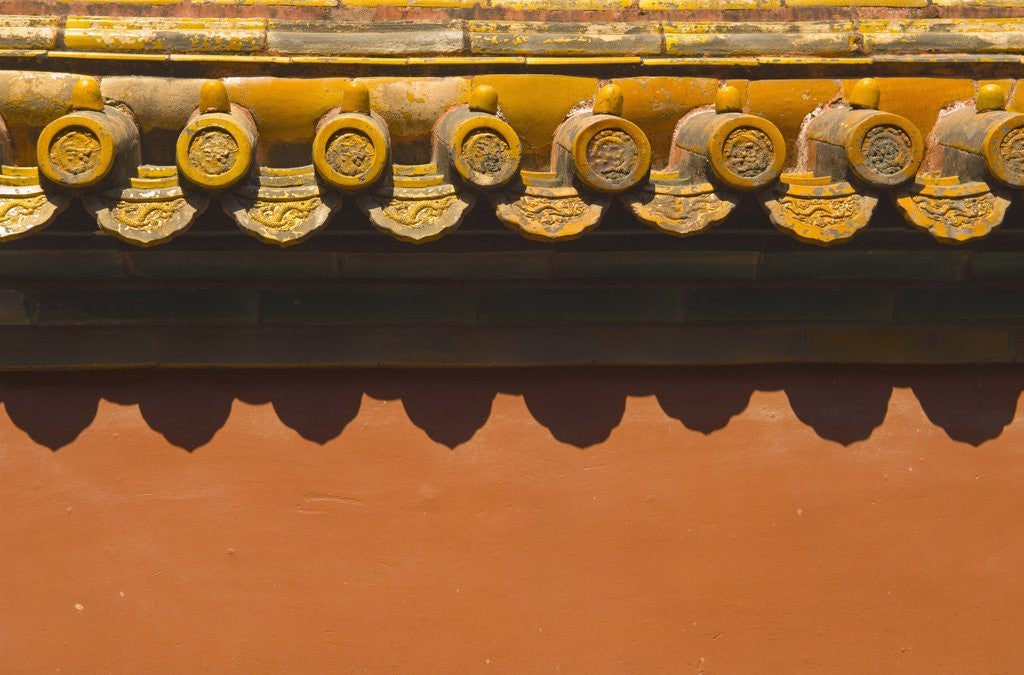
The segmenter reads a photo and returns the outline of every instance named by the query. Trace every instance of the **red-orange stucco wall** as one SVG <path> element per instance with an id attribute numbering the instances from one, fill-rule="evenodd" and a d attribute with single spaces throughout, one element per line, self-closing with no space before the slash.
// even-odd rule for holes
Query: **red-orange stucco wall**
<path id="1" fill-rule="evenodd" d="M 1024 372 L 980 369 L 748 369 L 329 372 L 150 372 L 0 376 L 0 656 L 6 672 L 321 672 L 325 671 L 750 673 L 755 672 L 1019 672 L 1024 659 L 1024 416 L 1018 405 Z"/>

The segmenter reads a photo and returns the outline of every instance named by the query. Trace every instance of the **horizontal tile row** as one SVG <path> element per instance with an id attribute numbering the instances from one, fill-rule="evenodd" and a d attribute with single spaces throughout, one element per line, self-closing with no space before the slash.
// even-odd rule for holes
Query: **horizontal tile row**
<path id="1" fill-rule="evenodd" d="M 995 7 L 1006 8 L 1021 6 L 1021 0 L 22 0 L 22 5 L 33 4 L 45 8 L 76 6 L 106 6 L 121 4 L 140 9 L 149 6 L 163 7 L 175 6 L 194 11 L 220 5 L 253 8 L 329 8 L 346 9 L 378 8 L 441 9 L 450 11 L 467 10 L 484 10 L 498 13 L 553 12 L 613 12 L 617 15 L 663 11 L 689 11 L 722 12 L 741 10 L 776 10 L 781 8 L 836 7 L 920 8 L 929 6 L 983 9 Z"/>
<path id="2" fill-rule="evenodd" d="M 1016 37 L 1024 26 L 1024 18 L 882 19 L 815 21 L 700 21 L 562 22 L 461 20 L 439 21 L 303 21 L 257 18 L 212 18 L 0 15 L 0 48 L 10 56 L 43 54 L 122 55 L 157 60 L 204 54 L 206 58 L 276 57 L 282 62 L 314 62 L 318 58 L 388 57 L 405 64 L 408 57 L 628 57 L 640 62 L 642 58 L 843 57 L 902 55 L 1007 55 L 1024 53 L 1024 46 Z M 878 3 L 894 6 L 925 6 L 924 0 L 888 0 Z"/>
<path id="3" fill-rule="evenodd" d="M 241 282 L 345 279 L 355 281 L 400 281 L 415 280 L 448 281 L 572 280 L 581 281 L 812 281 L 818 283 L 853 281 L 947 282 L 980 281 L 1009 281 L 1024 278 L 1024 253 L 1019 251 L 843 250 L 770 251 L 741 250 L 605 251 L 574 252 L 561 250 L 438 252 L 429 250 L 413 252 L 343 253 L 297 249 L 282 251 L 192 250 L 38 249 L 0 250 L 0 281 L 57 282 L 71 280 L 236 281 Z"/>
<path id="4" fill-rule="evenodd" d="M 410 325 L 521 326 L 606 325 L 763 324 L 891 323 L 940 324 L 963 322 L 973 325 L 1024 323 L 1024 304 L 1019 286 L 920 286 L 897 288 L 879 285 L 809 286 L 780 285 L 683 287 L 662 285 L 550 284 L 541 285 L 351 284 L 340 286 L 321 284 L 315 288 L 203 287 L 175 288 L 65 288 L 21 289 L 7 286 L 0 291 L 0 324 L 54 326 L 118 324 L 217 325 L 223 324 Z"/>
<path id="5" fill-rule="evenodd" d="M 545 90 L 529 89 L 530 79 L 509 81 L 511 97 L 486 82 L 471 87 L 462 78 L 434 80 L 418 93 L 440 89 L 459 102 L 440 110 L 431 127 L 429 161 L 416 164 L 395 163 L 392 118 L 406 109 L 393 93 L 375 101 L 367 81 L 345 79 L 322 104 L 338 103 L 309 125 L 315 132 L 307 151 L 311 164 L 284 168 L 259 164 L 261 128 L 289 123 L 293 107 L 260 118 L 232 99 L 257 102 L 269 95 L 280 102 L 311 87 L 285 78 L 253 93 L 216 79 L 198 83 L 197 105 L 173 143 L 175 165 L 144 164 L 141 149 L 147 130 L 130 108 L 104 97 L 99 80 L 85 76 L 70 85 L 70 111 L 48 122 L 36 136 L 35 166 L 4 164 L 0 170 L 0 240 L 12 240 L 41 230 L 74 200 L 79 200 L 104 232 L 139 247 L 165 243 L 186 231 L 215 200 L 245 233 L 269 244 L 289 247 L 322 231 L 346 199 L 354 201 L 376 229 L 398 240 L 417 244 L 434 241 L 455 231 L 473 209 L 490 208 L 498 220 L 527 239 L 554 243 L 578 238 L 597 227 L 616 201 L 655 230 L 680 237 L 699 234 L 728 219 L 745 194 L 753 194 L 775 227 L 799 240 L 822 246 L 847 242 L 868 226 L 881 199 L 891 199 L 909 224 L 948 244 L 985 238 L 1002 223 L 1012 201 L 1024 187 L 1024 113 L 1011 110 L 1015 82 L 957 82 L 959 89 L 939 80 L 927 81 L 940 97 L 959 91 L 968 98 L 936 111 L 929 137 L 910 119 L 879 108 L 883 92 L 906 90 L 906 81 L 800 82 L 799 86 L 834 93 L 825 102 L 792 101 L 796 83 L 749 81 L 718 83 L 660 80 L 656 89 L 631 79 L 609 83 L 559 121 L 547 143 L 552 150 L 546 170 L 522 170 L 524 147 L 530 145 L 503 116 L 501 102 L 558 88 L 565 80 L 548 79 Z M 672 127 L 667 163 L 655 168 L 651 140 L 644 128 L 626 117 L 627 109 L 656 109 L 675 95 L 693 105 Z M 749 110 L 756 91 L 766 84 L 782 98 L 774 108 L 781 125 Z M 14 156 L 11 134 L 0 133 L 0 157 Z M 29 107 L 47 109 L 60 102 L 30 95 Z M 673 117 L 656 122 L 640 114 L 666 136 Z M 569 79 L 583 97 L 591 82 Z M 114 89 L 131 90 L 131 80 L 119 80 Z M 921 92 L 903 91 L 904 95 L 923 99 Z"/>
<path id="6" fill-rule="evenodd" d="M 406 327 L 265 327 L 73 327 L 0 326 L 0 370 L 166 367 L 467 367 L 725 365 L 792 363 L 911 364 L 1018 364 L 1024 362 L 1024 331 L 1017 327 L 961 326 L 751 326 L 741 329 L 719 326 L 658 327 L 579 327 L 545 328 L 440 326 Z"/>

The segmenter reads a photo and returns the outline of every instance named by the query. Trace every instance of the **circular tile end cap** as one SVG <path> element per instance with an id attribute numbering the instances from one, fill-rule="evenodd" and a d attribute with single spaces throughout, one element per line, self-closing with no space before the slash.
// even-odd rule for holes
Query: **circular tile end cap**
<path id="1" fill-rule="evenodd" d="M 230 114 L 210 113 L 198 117 L 190 122 L 179 135 L 176 146 L 176 159 L 180 173 L 191 183 L 209 190 L 221 190 L 229 188 L 238 183 L 249 171 L 253 157 L 252 141 L 246 128 Z"/>

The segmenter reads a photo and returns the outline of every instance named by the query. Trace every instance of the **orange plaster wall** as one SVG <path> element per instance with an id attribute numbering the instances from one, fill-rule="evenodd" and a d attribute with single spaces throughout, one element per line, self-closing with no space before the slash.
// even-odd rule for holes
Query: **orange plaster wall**
<path id="1" fill-rule="evenodd" d="M 0 376 L 0 636 L 0 661 L 7 672 L 321 672 L 325 671 L 778 673 L 783 672 L 1018 672 L 1024 657 L 1024 419 L 1019 403 L 1024 372 L 968 369 L 878 370 L 820 368 L 638 371 L 149 373 Z"/>

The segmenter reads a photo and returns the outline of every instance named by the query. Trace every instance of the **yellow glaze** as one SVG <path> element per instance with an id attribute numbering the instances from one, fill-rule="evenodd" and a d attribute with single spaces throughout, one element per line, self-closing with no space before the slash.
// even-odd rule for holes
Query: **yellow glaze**
<path id="1" fill-rule="evenodd" d="M 783 168 L 786 156 L 784 139 L 777 127 L 767 120 L 751 115 L 742 115 L 733 118 L 718 126 L 708 139 L 708 157 L 715 176 L 726 185 L 735 189 L 748 190 L 759 188 L 775 180 Z M 725 141 L 735 130 L 751 128 L 762 132 L 767 135 L 772 147 L 771 162 L 767 168 L 754 177 L 745 176 L 731 170 L 724 154 Z"/>
<path id="2" fill-rule="evenodd" d="M 634 187 L 649 171 L 651 160 L 650 144 L 646 136 L 638 126 L 627 120 L 609 115 L 596 120 L 585 128 L 574 138 L 571 151 L 576 173 L 581 182 L 593 189 L 606 192 L 620 192 Z M 588 151 L 592 140 L 604 131 L 622 132 L 632 140 L 636 148 L 636 157 L 635 166 L 628 177 L 620 182 L 612 182 L 606 179 L 592 167 Z"/>
<path id="3" fill-rule="evenodd" d="M 593 107 L 594 114 L 606 114 L 618 116 L 622 116 L 624 101 L 622 88 L 613 83 L 604 86 L 599 91 Z"/>
<path id="4" fill-rule="evenodd" d="M 388 140 L 377 122 L 368 113 L 352 112 L 342 114 L 331 119 L 319 129 L 313 142 L 312 154 L 313 164 L 319 176 L 334 187 L 345 190 L 354 190 L 369 186 L 377 181 L 382 177 L 390 152 Z M 348 171 L 341 171 L 328 159 L 329 147 L 333 140 L 347 135 L 360 142 L 363 147 L 359 148 L 349 147 L 349 151 L 358 151 L 364 154 L 358 161 L 350 161 L 346 164 L 352 168 Z"/>
<path id="5" fill-rule="evenodd" d="M 199 113 L 230 113 L 230 103 L 226 87 L 221 80 L 207 80 L 201 87 L 199 97 Z"/>
<path id="6" fill-rule="evenodd" d="M 180 171 L 189 182 L 209 190 L 222 190 L 237 185 L 248 172 L 252 164 L 254 150 L 249 132 L 233 115 L 222 113 L 208 113 L 199 116 L 188 124 L 179 136 L 176 146 L 176 160 Z M 216 157 L 211 157 L 201 165 L 195 159 L 196 154 L 205 150 L 195 147 L 199 137 L 205 135 L 218 140 L 220 145 L 207 149 L 206 154 L 218 153 Z"/>
<path id="7" fill-rule="evenodd" d="M 494 87 L 485 84 L 475 85 L 471 93 L 469 105 L 469 110 L 480 112 L 485 112 L 493 115 L 498 112 L 498 92 Z"/>
<path id="8" fill-rule="evenodd" d="M 104 108 L 104 104 L 101 93 L 99 82 L 94 77 L 82 77 L 75 84 L 72 90 L 72 109 L 79 111 L 94 111 L 101 112 Z"/>
<path id="9" fill-rule="evenodd" d="M 37 144 L 37 157 L 40 173 L 48 179 L 61 186 L 71 188 L 86 188 L 100 183 L 110 172 L 114 165 L 115 151 L 114 137 L 102 118 L 102 114 L 94 111 L 83 111 L 68 114 L 47 125 L 40 134 Z"/>
<path id="10" fill-rule="evenodd" d="M 455 169 L 463 179 L 483 187 L 497 186 L 508 182 L 515 174 L 518 169 L 522 154 L 522 149 L 518 136 L 512 127 L 498 117 L 479 115 L 466 120 L 457 126 L 452 136 L 452 158 Z M 507 144 L 507 157 L 498 173 L 492 174 L 482 174 L 474 170 L 467 159 L 464 143 L 467 137 L 478 132 L 489 132 L 496 135 Z"/>
<path id="11" fill-rule="evenodd" d="M 365 114 L 369 114 L 371 110 L 370 98 L 368 89 L 364 83 L 358 82 L 350 82 L 343 85 L 341 102 L 340 107 L 341 112 L 355 112 Z"/>
<path id="12" fill-rule="evenodd" d="M 895 176 L 887 177 L 887 184 L 896 184 L 910 179 L 915 175 L 923 159 L 924 145 L 921 132 L 905 118 L 887 113 L 880 113 L 858 124 L 851 134 L 845 149 L 847 160 L 851 168 L 858 177 L 871 184 L 878 184 L 879 177 L 865 160 L 863 150 L 865 137 L 875 128 L 886 126 L 898 127 L 910 138 L 911 159 L 900 169 Z"/>
<path id="13" fill-rule="evenodd" d="M 872 78 L 864 78 L 856 83 L 848 95 L 847 100 L 851 107 L 857 108 L 878 109 L 880 98 L 880 89 L 876 80 Z"/>
<path id="14" fill-rule="evenodd" d="M 716 113 L 738 113 L 743 111 L 743 98 L 739 88 L 733 85 L 725 85 L 718 90 L 715 97 L 715 109 Z"/>

